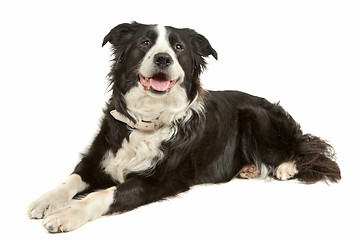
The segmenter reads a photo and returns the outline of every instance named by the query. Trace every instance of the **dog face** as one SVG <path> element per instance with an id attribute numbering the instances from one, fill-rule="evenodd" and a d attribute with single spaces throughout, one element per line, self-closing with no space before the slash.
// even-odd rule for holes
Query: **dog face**
<path id="1" fill-rule="evenodd" d="M 139 70 L 139 79 L 145 90 L 149 90 L 153 93 L 163 95 L 170 91 L 175 84 L 180 84 L 184 81 L 185 73 L 182 67 L 186 68 L 191 59 L 189 59 L 189 54 L 184 54 L 184 47 L 180 40 L 180 39 L 171 44 L 168 38 L 166 29 L 165 27 L 157 26 L 157 40 L 153 43 L 153 47 L 151 41 L 146 39 L 142 44 L 149 49 L 142 60 Z M 179 64 L 181 60 L 182 65 Z"/>
<path id="2" fill-rule="evenodd" d="M 145 25 L 134 22 L 130 24 L 121 24 L 112 29 L 105 37 L 103 43 L 103 47 L 108 41 L 113 45 L 114 57 L 114 62 L 110 75 L 110 79 L 113 84 L 113 89 L 119 94 L 125 95 L 135 88 L 141 89 L 146 96 L 154 98 L 168 98 L 181 91 L 186 93 L 187 100 L 192 101 L 198 94 L 201 88 L 200 83 L 199 76 L 205 65 L 204 57 L 211 55 L 217 59 L 217 54 L 205 37 L 190 29 L 179 29 L 154 25 Z"/>

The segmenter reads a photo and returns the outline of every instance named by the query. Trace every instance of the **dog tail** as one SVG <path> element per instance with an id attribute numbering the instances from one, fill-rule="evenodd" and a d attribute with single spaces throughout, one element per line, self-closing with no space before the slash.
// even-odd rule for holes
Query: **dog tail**
<path id="1" fill-rule="evenodd" d="M 310 134 L 305 134 L 300 136 L 300 143 L 296 151 L 296 162 L 298 171 L 297 178 L 301 181 L 305 182 L 309 184 L 317 182 L 321 180 L 329 181 L 337 183 L 341 179 L 341 175 L 340 170 L 338 165 L 335 161 L 335 153 L 333 147 L 325 141 L 317 137 Z"/>

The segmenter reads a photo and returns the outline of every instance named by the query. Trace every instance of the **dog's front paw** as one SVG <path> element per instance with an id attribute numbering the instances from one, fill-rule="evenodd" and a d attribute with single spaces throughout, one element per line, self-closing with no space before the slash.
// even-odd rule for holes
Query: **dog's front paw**
<path id="1" fill-rule="evenodd" d="M 43 226 L 51 233 L 61 233 L 71 231 L 76 229 L 88 222 L 88 218 L 86 212 L 83 208 L 79 207 L 73 204 L 69 206 L 52 213 L 45 217 L 43 221 Z"/>
<path id="2" fill-rule="evenodd" d="M 48 214 L 65 206 L 69 203 L 70 199 L 68 194 L 61 191 L 56 190 L 52 190 L 31 203 L 28 209 L 28 214 L 30 218 L 35 219 L 42 219 Z"/>

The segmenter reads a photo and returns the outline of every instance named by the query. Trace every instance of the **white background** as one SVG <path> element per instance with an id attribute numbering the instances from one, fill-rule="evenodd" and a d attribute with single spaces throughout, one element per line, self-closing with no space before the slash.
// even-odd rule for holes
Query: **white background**
<path id="1" fill-rule="evenodd" d="M 359 138 L 360 22 L 360 8 L 356 1 L 307 0 L 297 1 L 169 1 L 118 0 L 112 1 L 1 1 L 0 6 L 0 99 L 1 181 L 0 210 L 2 221 L 0 239 L 18 239 L 26 237 L 39 239 L 226 239 L 359 239 Z M 29 220 L 26 215 L 27 205 L 41 194 L 55 186 L 69 174 L 79 159 L 79 153 L 85 149 L 96 132 L 106 96 L 106 76 L 109 70 L 110 49 L 108 45 L 101 49 L 102 39 L 114 25 L 133 20 L 143 23 L 152 23 L 193 28 L 207 37 L 218 53 L 219 61 L 209 58 L 208 70 L 201 78 L 206 89 L 236 89 L 267 98 L 273 102 L 279 101 L 303 127 L 304 132 L 310 132 L 330 141 L 335 147 L 343 178 L 339 184 L 329 186 L 323 183 L 308 186 L 293 181 L 235 180 L 227 184 L 198 186 L 174 199 L 149 205 L 125 214 L 98 219 L 71 233 L 49 235 L 38 220 Z"/>

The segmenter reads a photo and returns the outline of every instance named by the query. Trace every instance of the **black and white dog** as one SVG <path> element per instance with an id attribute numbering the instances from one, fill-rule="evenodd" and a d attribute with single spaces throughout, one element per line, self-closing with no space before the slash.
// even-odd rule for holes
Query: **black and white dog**
<path id="1" fill-rule="evenodd" d="M 112 29 L 104 39 L 103 45 L 109 42 L 113 45 L 114 59 L 109 77 L 112 88 L 112 96 L 106 107 L 100 130 L 89 149 L 71 175 L 60 185 L 42 196 L 31 204 L 28 211 L 30 218 L 43 219 L 43 225 L 50 232 L 64 232 L 73 230 L 92 220 L 104 215 L 125 212 L 146 204 L 166 198 L 188 190 L 192 186 L 197 184 L 226 182 L 236 177 L 249 178 L 265 174 L 284 181 L 294 177 L 306 183 L 313 183 L 323 179 L 335 182 L 341 179 L 339 167 L 334 161 L 334 154 L 331 146 L 319 138 L 309 134 L 303 134 L 298 123 L 277 104 L 271 104 L 267 100 L 236 91 L 206 91 L 202 89 L 199 77 L 206 64 L 204 57 L 211 55 L 217 59 L 217 54 L 205 37 L 190 29 L 179 29 L 154 25 L 146 25 L 135 23 L 121 24 Z M 90 193 L 80 201 L 71 201 L 76 194 Z"/>

